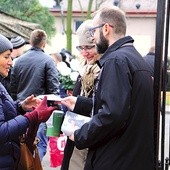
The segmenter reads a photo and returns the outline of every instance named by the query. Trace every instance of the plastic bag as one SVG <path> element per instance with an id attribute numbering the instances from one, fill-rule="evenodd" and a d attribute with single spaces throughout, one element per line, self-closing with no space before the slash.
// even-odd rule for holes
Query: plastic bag
<path id="1" fill-rule="evenodd" d="M 64 150 L 66 143 L 67 137 L 61 134 L 60 137 L 49 137 L 49 147 L 50 151 L 49 149 L 50 157 L 50 167 L 56 167 L 61 166 L 64 154 Z"/>

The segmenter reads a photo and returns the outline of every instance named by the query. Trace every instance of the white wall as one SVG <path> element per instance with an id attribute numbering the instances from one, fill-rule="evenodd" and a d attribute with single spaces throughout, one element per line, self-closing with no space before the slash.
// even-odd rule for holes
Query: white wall
<path id="1" fill-rule="evenodd" d="M 134 44 L 135 46 L 142 55 L 144 55 L 148 53 L 150 47 L 154 45 L 155 44 L 155 40 L 156 24 L 156 18 L 128 18 L 127 21 L 127 35 L 131 35 L 135 40 Z"/>

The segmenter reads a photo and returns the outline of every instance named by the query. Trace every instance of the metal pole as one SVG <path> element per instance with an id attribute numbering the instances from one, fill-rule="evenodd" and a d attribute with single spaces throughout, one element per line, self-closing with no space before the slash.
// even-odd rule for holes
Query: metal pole
<path id="1" fill-rule="evenodd" d="M 166 27 L 165 32 L 166 30 L 165 35 L 165 58 L 166 62 L 165 65 L 166 63 L 166 68 L 167 68 L 168 54 L 168 46 L 169 42 L 168 44 L 169 36 L 169 22 L 170 16 L 169 18 L 170 12 L 170 0 L 167 0 L 167 5 L 166 6 L 167 10 L 166 15 Z M 170 163 L 170 160 L 169 162 L 170 156 L 170 133 L 169 136 L 169 158 L 165 158 L 168 159 L 168 164 L 167 167 Z M 166 71 L 166 73 L 167 73 L 167 69 L 165 70 L 164 69 L 164 73 Z M 168 78 L 168 77 L 166 77 L 166 81 Z M 167 74 L 166 75 L 167 76 L 169 76 Z M 166 87 L 165 88 L 166 90 Z"/>
<path id="2" fill-rule="evenodd" d="M 165 38 L 164 55 L 164 61 L 163 74 L 162 89 L 163 93 L 162 102 L 162 132 L 161 149 L 161 161 L 163 165 L 164 161 L 163 163 L 164 159 L 164 155 L 165 149 L 164 143 L 165 145 L 165 116 L 166 110 L 165 112 L 166 102 L 166 97 L 167 81 L 167 67 L 168 55 L 167 57 L 168 53 L 168 47 L 169 31 L 169 8 L 168 1 L 170 0 L 167 0 L 165 7 L 165 20 L 166 18 L 165 23 Z M 169 158 L 166 158 L 165 161 L 165 169 L 168 170 L 169 162 Z"/>
<path id="3" fill-rule="evenodd" d="M 162 71 L 162 59 L 164 40 L 164 26 L 165 8 L 165 0 L 158 0 L 157 7 L 157 12 L 156 29 L 156 33 L 155 56 L 154 76 L 154 115 L 154 134 L 155 158 L 155 170 L 158 170 L 158 160 L 159 142 L 159 134 L 160 116 L 160 103 L 161 89 Z M 162 162 L 161 161 L 162 168 L 161 166 L 162 170 L 164 169 L 164 163 Z M 163 158 L 161 156 L 161 160 L 162 161 Z"/>

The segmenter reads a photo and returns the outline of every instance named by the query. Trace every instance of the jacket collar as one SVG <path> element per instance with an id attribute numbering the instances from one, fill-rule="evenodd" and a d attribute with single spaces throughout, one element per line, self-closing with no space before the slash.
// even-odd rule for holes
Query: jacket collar
<path id="1" fill-rule="evenodd" d="M 44 50 L 40 48 L 36 47 L 31 47 L 30 51 L 31 50 L 40 51 L 44 52 Z"/>
<path id="2" fill-rule="evenodd" d="M 120 39 L 114 43 L 110 46 L 109 47 L 106 51 L 102 56 L 98 62 L 97 60 L 97 63 L 99 66 L 101 68 L 105 62 L 110 56 L 108 54 L 114 51 L 115 51 L 121 47 L 124 46 L 131 44 L 135 41 L 134 40 L 131 36 L 128 36 L 124 37 Z"/>

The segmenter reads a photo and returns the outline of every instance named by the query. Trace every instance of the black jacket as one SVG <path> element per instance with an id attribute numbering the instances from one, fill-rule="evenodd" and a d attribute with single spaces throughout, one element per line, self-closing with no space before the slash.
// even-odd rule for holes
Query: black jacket
<path id="1" fill-rule="evenodd" d="M 11 72 L 11 95 L 14 100 L 19 99 L 19 100 L 23 100 L 24 99 L 32 94 L 36 95 L 35 96 L 39 95 L 48 94 L 55 94 L 59 93 L 59 88 L 58 73 L 56 69 L 55 63 L 49 55 L 45 54 L 43 50 L 39 48 L 32 48 L 24 54 L 18 58 Z"/>
<path id="2" fill-rule="evenodd" d="M 110 169 L 119 170 L 154 170 L 154 123 L 153 100 L 153 82 L 148 67 L 140 54 L 136 50 L 132 44 L 134 40 L 128 36 L 119 40 L 110 46 L 99 61 L 99 65 L 102 69 L 99 81 L 96 85 L 94 108 L 94 115 L 92 120 L 81 127 L 81 129 L 75 131 L 74 135 L 75 139 L 75 144 L 78 149 L 90 148 L 86 161 L 85 170 L 112 170 Z M 92 108 L 92 104 L 82 104 L 86 102 L 90 102 L 90 99 L 79 97 L 75 109 L 78 112 L 82 111 L 86 113 L 86 109 Z"/>

